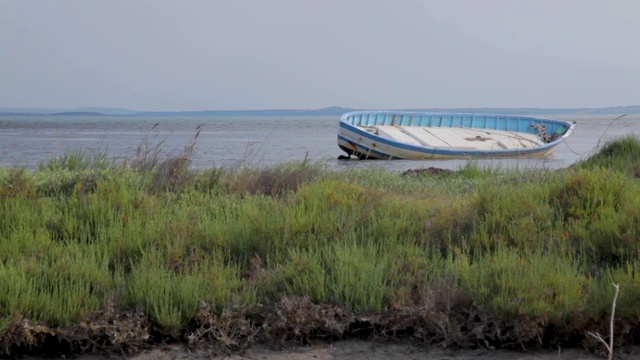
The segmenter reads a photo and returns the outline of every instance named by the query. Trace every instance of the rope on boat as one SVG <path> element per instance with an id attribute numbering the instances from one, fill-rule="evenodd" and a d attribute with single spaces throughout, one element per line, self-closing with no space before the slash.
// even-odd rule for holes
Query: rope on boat
<path id="1" fill-rule="evenodd" d="M 543 140 L 544 143 L 549 143 L 555 140 L 558 136 L 559 135 L 551 135 L 546 132 L 547 126 L 546 124 L 531 124 L 530 127 L 536 129 L 537 129 L 539 137 Z"/>

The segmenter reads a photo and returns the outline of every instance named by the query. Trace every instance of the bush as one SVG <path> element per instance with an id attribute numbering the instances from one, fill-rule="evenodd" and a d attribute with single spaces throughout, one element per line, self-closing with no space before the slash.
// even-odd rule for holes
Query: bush
<path id="1" fill-rule="evenodd" d="M 640 159 L 640 139 L 634 136 L 626 136 L 614 140 L 607 143 L 594 155 L 585 160 L 579 162 L 572 166 L 584 169 L 588 169 L 602 167 L 631 174 L 637 178 Z"/>
<path id="2" fill-rule="evenodd" d="M 560 324 L 574 316 L 579 315 L 585 306 L 590 279 L 583 273 L 579 262 L 567 254 L 558 254 L 553 250 L 546 252 L 525 252 L 500 246 L 496 253 L 472 257 L 461 255 L 454 264 L 456 274 L 460 278 L 462 286 L 468 290 L 476 304 L 491 311 L 500 318 L 512 318 L 522 316 L 545 323 L 551 322 Z"/>

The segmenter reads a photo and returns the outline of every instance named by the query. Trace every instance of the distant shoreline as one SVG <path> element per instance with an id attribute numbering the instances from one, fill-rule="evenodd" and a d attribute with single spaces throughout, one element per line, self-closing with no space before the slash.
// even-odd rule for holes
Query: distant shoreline
<path id="1" fill-rule="evenodd" d="M 0 116 L 101 116 L 134 116 L 138 117 L 155 116 L 181 116 L 198 117 L 207 116 L 211 117 L 222 116 L 339 116 L 347 112 L 361 109 L 337 107 L 333 106 L 319 109 L 275 109 L 253 110 L 213 110 L 191 111 L 143 111 L 115 108 L 93 108 L 59 109 L 23 108 L 0 108 Z M 614 107 L 588 108 L 436 108 L 414 109 L 389 109 L 393 110 L 401 110 L 421 112 L 483 113 L 490 114 L 527 114 L 531 115 L 542 114 L 561 114 L 565 115 L 580 114 L 640 114 L 640 106 L 616 106 Z"/>

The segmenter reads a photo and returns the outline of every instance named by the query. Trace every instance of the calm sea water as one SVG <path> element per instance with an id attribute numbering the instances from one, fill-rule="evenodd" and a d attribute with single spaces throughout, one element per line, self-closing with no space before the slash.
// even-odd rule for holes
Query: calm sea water
<path id="1" fill-rule="evenodd" d="M 109 156 L 121 160 L 134 157 L 139 146 L 147 144 L 151 147 L 160 146 L 164 156 L 178 153 L 193 140 L 199 128 L 199 135 L 196 140 L 192 166 L 198 168 L 204 168 L 216 166 L 231 167 L 245 164 L 259 166 L 266 166 L 307 159 L 314 162 L 325 162 L 337 168 L 346 168 L 368 166 L 401 170 L 434 166 L 442 168 L 455 169 L 464 165 L 468 160 L 378 161 L 338 161 L 337 157 L 344 153 L 337 147 L 336 140 L 339 117 L 138 117 L 116 116 L 21 116 L 0 116 L 0 166 L 37 168 L 38 164 L 72 151 L 97 152 L 107 152 Z M 541 117 L 571 120 L 577 123 L 574 134 L 556 149 L 553 157 L 545 158 L 482 159 L 477 161 L 478 165 L 507 168 L 563 168 L 591 155 L 606 142 L 621 136 L 631 134 L 640 135 L 640 115 L 635 114 L 613 121 L 618 115 L 554 115 Z"/>

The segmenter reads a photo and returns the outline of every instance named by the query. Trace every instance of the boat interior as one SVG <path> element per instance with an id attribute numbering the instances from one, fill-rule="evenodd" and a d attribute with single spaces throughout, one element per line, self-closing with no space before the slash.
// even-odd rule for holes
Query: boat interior
<path id="1" fill-rule="evenodd" d="M 380 125 L 357 125 L 364 130 L 384 138 L 408 144 L 429 147 L 486 150 L 531 148 L 545 144 L 542 138 L 537 134 L 488 129 L 460 128 L 440 127 L 414 126 Z"/>

